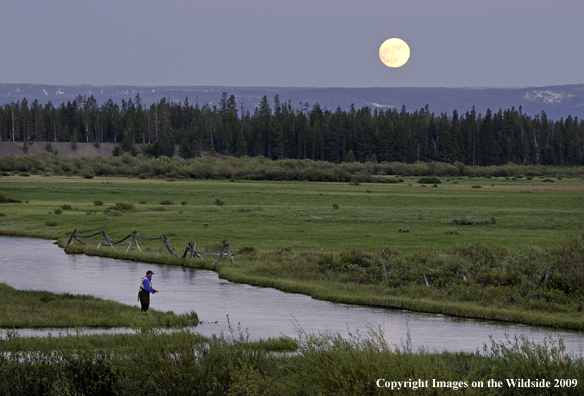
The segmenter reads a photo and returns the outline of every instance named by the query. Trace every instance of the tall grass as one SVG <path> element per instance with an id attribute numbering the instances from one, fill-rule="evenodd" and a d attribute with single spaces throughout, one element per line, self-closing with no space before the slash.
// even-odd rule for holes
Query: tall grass
<path id="1" fill-rule="evenodd" d="M 566 352 L 561 340 L 548 339 L 544 345 L 537 345 L 521 337 L 500 342 L 494 341 L 475 353 L 431 352 L 425 349 L 413 351 L 407 339 L 403 345 L 389 345 L 380 332 L 373 330 L 367 335 L 352 334 L 345 338 L 333 333 L 310 334 L 299 329 L 298 342 L 285 339 L 250 343 L 242 332 L 206 338 L 187 332 L 164 334 L 149 332 L 119 336 L 73 336 L 31 341 L 12 335 L 0 343 L 0 388 L 3 394 L 22 395 L 38 394 L 49 395 L 76 394 L 100 395 L 121 394 L 150 394 L 171 395 L 194 394 L 217 395 L 298 395 L 317 394 L 372 395 L 391 390 L 378 388 L 378 382 L 420 380 L 428 383 L 429 387 L 416 390 L 430 395 L 454 392 L 450 389 L 432 387 L 432 379 L 464 383 L 458 391 L 467 394 L 533 395 L 532 388 L 508 388 L 505 379 L 513 378 L 575 379 L 579 381 L 584 377 L 584 362 L 582 357 Z M 575 387 L 543 390 L 543 394 L 581 394 L 582 383 L 578 383 Z M 272 345 L 286 345 L 285 350 L 296 351 L 292 354 L 273 353 Z M 492 379 L 506 383 L 502 388 L 489 389 L 486 382 Z M 485 384 L 483 388 L 471 386 L 472 382 Z M 400 393 L 411 394 L 403 388 Z"/>

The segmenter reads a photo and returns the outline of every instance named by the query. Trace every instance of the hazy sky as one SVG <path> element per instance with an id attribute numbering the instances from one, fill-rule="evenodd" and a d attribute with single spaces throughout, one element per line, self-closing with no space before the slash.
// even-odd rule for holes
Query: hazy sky
<path id="1" fill-rule="evenodd" d="M 0 9 L 0 83 L 22 83 L 116 85 L 213 85 L 236 86 L 350 87 L 517 87 L 584 83 L 584 0 L 324 0 L 90 0 L 3 0 Z M 411 46 L 410 61 L 400 69 L 390 69 L 379 61 L 378 49 L 382 42 L 391 37 L 401 38 Z"/>

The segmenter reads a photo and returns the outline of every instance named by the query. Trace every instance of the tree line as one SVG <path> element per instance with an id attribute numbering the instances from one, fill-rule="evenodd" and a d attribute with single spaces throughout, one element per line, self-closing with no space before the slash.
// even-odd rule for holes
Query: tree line
<path id="1" fill-rule="evenodd" d="M 0 106 L 0 140 L 5 141 L 38 141 L 105 142 L 119 143 L 123 151 L 136 152 L 134 144 L 143 143 L 142 149 L 147 155 L 172 157 L 178 144 L 179 155 L 185 158 L 197 157 L 202 151 L 237 156 L 263 156 L 269 159 L 307 159 L 337 163 L 357 161 L 414 163 L 420 161 L 460 162 L 472 166 L 487 166 L 511 163 L 527 165 L 584 165 L 584 122 L 571 115 L 556 121 L 548 119 L 544 111 L 535 116 L 524 114 L 521 107 L 495 111 L 488 109 L 484 115 L 472 110 L 460 115 L 455 109 L 452 114 L 431 112 L 427 106 L 412 112 L 401 109 L 372 109 L 368 107 L 332 110 L 306 103 L 294 108 L 290 102 L 281 102 L 277 94 L 271 103 L 265 95 L 253 110 L 238 105 L 234 96 L 223 93 L 218 105 L 191 105 L 187 97 L 183 102 L 168 102 L 165 97 L 149 106 L 143 104 L 139 95 L 119 105 L 110 100 L 99 106 L 95 98 L 78 96 L 75 100 L 55 106 L 50 102 L 44 105 L 35 100 L 31 103 L 25 99 Z"/>

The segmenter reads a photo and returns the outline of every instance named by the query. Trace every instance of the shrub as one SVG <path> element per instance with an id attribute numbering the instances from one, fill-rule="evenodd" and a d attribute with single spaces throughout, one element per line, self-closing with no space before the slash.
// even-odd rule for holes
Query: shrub
<path id="1" fill-rule="evenodd" d="M 171 200 L 165 200 L 160 202 L 160 205 L 174 205 L 175 203 Z"/>
<path id="2" fill-rule="evenodd" d="M 46 221 L 45 224 L 46 226 L 51 227 L 58 226 L 58 222 L 54 221 Z"/>
<path id="3" fill-rule="evenodd" d="M 21 172 L 20 171 L 19 176 L 24 177 L 29 177 L 31 176 L 30 173 L 26 172 Z"/>
<path id="4" fill-rule="evenodd" d="M 450 221 L 450 224 L 463 225 L 470 225 L 474 224 L 474 221 L 469 217 L 464 216 L 460 218 L 455 218 Z"/>
<path id="5" fill-rule="evenodd" d="M 22 203 L 22 201 L 20 200 L 10 198 L 6 198 L 4 195 L 0 194 L 0 203 Z"/>
<path id="6" fill-rule="evenodd" d="M 470 188 L 482 188 L 482 186 L 480 185 L 474 185 Z"/>
<path id="7" fill-rule="evenodd" d="M 441 182 L 442 181 L 438 178 L 434 177 L 421 177 L 417 182 L 417 183 L 424 184 L 440 184 Z"/>
<path id="8" fill-rule="evenodd" d="M 339 209 L 339 206 L 336 204 L 332 204 L 333 209 Z"/>
<path id="9" fill-rule="evenodd" d="M 214 203 L 215 205 L 219 206 L 223 206 L 224 204 L 224 202 L 219 199 L 216 199 Z"/>
<path id="10" fill-rule="evenodd" d="M 61 205 L 61 208 L 64 210 L 73 210 L 73 207 L 69 204 L 63 204 L 65 205 Z"/>
<path id="11" fill-rule="evenodd" d="M 90 179 L 94 178 L 94 175 L 91 173 L 86 173 L 82 176 L 86 179 Z"/>
<path id="12" fill-rule="evenodd" d="M 62 213 L 62 209 L 58 208 L 59 209 L 55 209 L 53 213 L 56 215 L 61 215 Z"/>
<path id="13" fill-rule="evenodd" d="M 239 250 L 238 248 L 237 254 L 253 255 L 257 254 L 255 247 L 251 246 L 242 246 Z"/>
<path id="14" fill-rule="evenodd" d="M 0 213 L 0 217 L 4 217 L 7 215 L 4 213 Z"/>
<path id="15" fill-rule="evenodd" d="M 185 206 L 183 205 L 187 205 L 187 202 L 183 201 L 182 200 L 181 205 Z"/>
<path id="16" fill-rule="evenodd" d="M 136 208 L 133 204 L 129 203 L 122 202 L 118 202 L 113 206 L 109 207 L 109 209 L 118 211 L 123 212 L 135 212 Z"/>
<path id="17" fill-rule="evenodd" d="M 106 215 L 111 216 L 122 216 L 122 212 L 115 210 L 110 209 L 106 209 L 102 212 Z"/>
<path id="18" fill-rule="evenodd" d="M 98 200 L 96 200 L 95 202 L 94 200 L 94 205 L 97 206 L 103 206 L 103 202 Z"/>
<path id="19" fill-rule="evenodd" d="M 450 221 L 450 224 L 461 225 L 481 225 L 496 224 L 497 222 L 495 218 L 496 217 L 493 217 L 485 219 L 473 220 L 473 219 L 469 217 L 464 216 L 460 218 L 455 218 Z"/>

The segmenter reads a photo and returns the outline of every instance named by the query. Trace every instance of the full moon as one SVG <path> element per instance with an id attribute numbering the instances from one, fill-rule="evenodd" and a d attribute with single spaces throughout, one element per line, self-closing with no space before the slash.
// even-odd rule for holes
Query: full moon
<path id="1" fill-rule="evenodd" d="M 381 45 L 379 49 L 379 56 L 381 60 L 385 65 L 389 67 L 396 68 L 403 66 L 408 60 L 410 55 L 410 49 L 406 42 L 398 38 L 390 38 Z"/>

